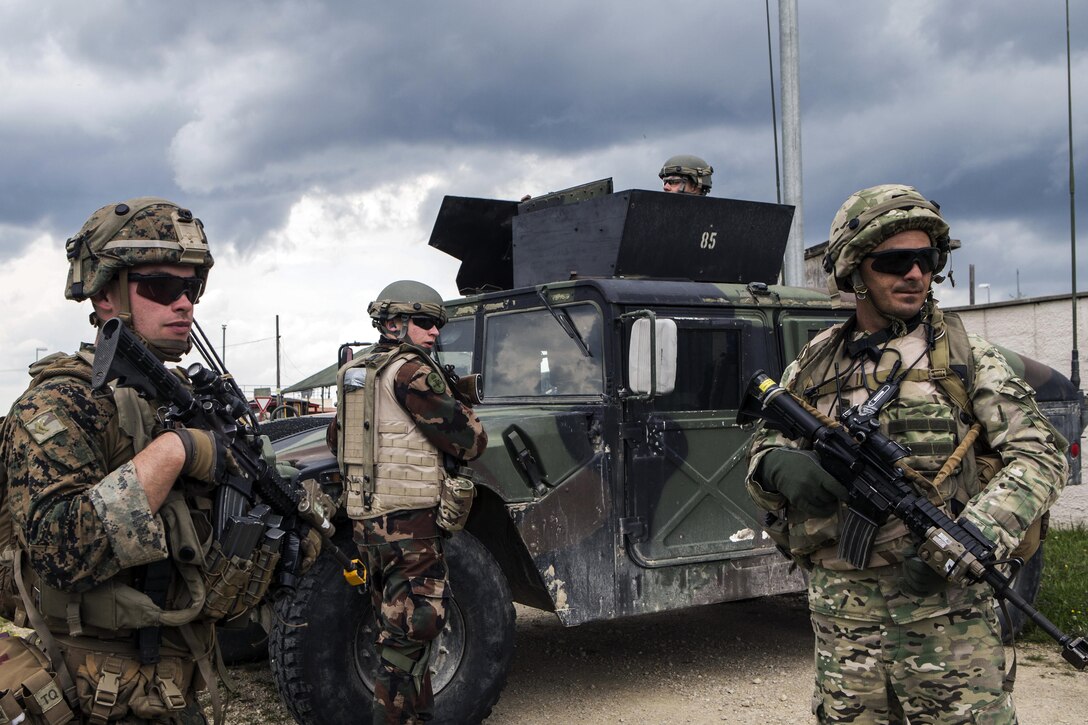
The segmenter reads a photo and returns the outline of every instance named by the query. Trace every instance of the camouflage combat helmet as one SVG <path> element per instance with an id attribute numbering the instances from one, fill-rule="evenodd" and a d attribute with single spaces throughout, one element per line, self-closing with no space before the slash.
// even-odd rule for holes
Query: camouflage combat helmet
<path id="1" fill-rule="evenodd" d="M 932 243 L 940 252 L 935 274 L 943 269 L 947 262 L 950 248 L 949 227 L 940 214 L 939 205 L 926 199 L 914 187 L 898 184 L 885 184 L 857 191 L 848 198 L 836 214 L 830 229 L 828 247 L 823 262 L 824 271 L 828 274 L 828 288 L 834 295 L 838 290 L 852 292 L 857 280 L 853 279 L 862 260 L 876 247 L 888 238 L 903 231 L 920 230 L 927 233 Z"/>
<path id="2" fill-rule="evenodd" d="M 388 285 L 379 293 L 378 298 L 368 306 L 368 312 L 377 327 L 381 328 L 382 323 L 398 316 L 426 315 L 434 317 L 444 324 L 448 319 L 445 309 L 442 305 L 442 297 L 436 290 L 425 284 L 411 280 L 399 280 Z"/>
<path id="3" fill-rule="evenodd" d="M 152 197 L 142 197 L 103 207 L 90 216 L 76 235 L 67 240 L 66 247 L 69 269 L 65 292 L 66 298 L 80 301 L 91 298 L 102 290 L 114 277 L 132 267 L 147 264 L 182 264 L 194 266 L 196 275 L 206 283 L 209 270 L 213 264 L 202 222 L 194 217 L 190 211 L 164 199 Z"/>
<path id="4" fill-rule="evenodd" d="M 701 193 L 706 194 L 711 189 L 713 168 L 702 158 L 692 155 L 677 155 L 668 159 L 664 164 L 659 173 L 659 178 L 663 179 L 668 176 L 682 176 L 690 178 L 699 189 Z"/>

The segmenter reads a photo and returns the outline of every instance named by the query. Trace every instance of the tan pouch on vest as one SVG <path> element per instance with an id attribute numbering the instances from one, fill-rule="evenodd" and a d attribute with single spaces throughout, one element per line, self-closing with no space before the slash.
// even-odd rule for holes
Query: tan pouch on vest
<path id="1" fill-rule="evenodd" d="M 196 663 L 190 659 L 164 655 L 157 664 L 141 665 L 136 656 L 118 652 L 93 651 L 69 645 L 66 648 L 66 660 L 75 677 L 80 706 L 85 716 L 97 717 L 103 720 L 118 720 L 129 715 L 155 722 L 167 720 L 171 714 L 177 713 L 187 706 L 185 693 L 191 692 Z"/>
<path id="2" fill-rule="evenodd" d="M 3 632 L 0 636 L 0 723 L 18 722 L 20 714 L 26 716 L 21 722 L 38 724 L 59 725 L 73 720 L 74 715 L 64 698 L 62 690 L 55 679 L 47 657 L 37 647 L 18 637 Z"/>

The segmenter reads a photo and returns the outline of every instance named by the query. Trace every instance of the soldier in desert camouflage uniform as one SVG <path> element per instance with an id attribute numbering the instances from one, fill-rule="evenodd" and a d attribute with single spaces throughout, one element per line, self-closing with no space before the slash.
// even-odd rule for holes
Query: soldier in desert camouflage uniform
<path id="1" fill-rule="evenodd" d="M 94 347 L 85 343 L 75 355 L 52 354 L 30 367 L 34 380 L 9 413 L 2 442 L 10 539 L 1 543 L 34 599 L 15 595 L 17 620 L 29 618 L 49 649 L 79 721 L 141 723 L 205 723 L 195 692 L 212 681 L 213 621 L 205 612 L 205 559 L 210 543 L 211 488 L 228 460 L 220 443 L 211 432 L 190 429 L 164 430 L 151 405 L 126 387 L 94 395 L 90 385 Z M 193 313 L 213 263 L 200 220 L 170 201 L 147 197 L 102 207 L 67 244 L 69 271 L 65 296 L 76 301 L 91 300 L 93 325 L 120 317 L 161 361 L 178 361 L 188 349 Z"/>
<path id="2" fill-rule="evenodd" d="M 867 399 L 884 381 L 899 381 L 901 394 L 879 412 L 881 431 L 912 450 L 905 462 L 935 483 L 922 493 L 952 516 L 974 523 L 996 546 L 998 559 L 1015 549 L 1031 523 L 1055 501 L 1067 477 L 1066 444 L 1035 405 L 1033 390 L 1013 373 L 1000 352 L 977 336 L 965 334 L 957 318 L 940 310 L 931 294 L 932 277 L 943 269 L 949 253 L 949 229 L 936 206 L 910 186 L 883 185 L 856 192 L 843 205 L 832 224 L 825 266 L 832 289 L 857 294 L 856 314 L 848 322 L 819 334 L 783 372 L 783 384 L 831 417 Z M 816 685 L 812 709 L 820 722 L 911 723 L 1016 722 L 992 592 L 986 584 L 947 580 L 917 556 L 917 543 L 894 517 L 879 530 L 868 566 L 860 571 L 841 558 L 836 545 L 845 514 L 845 488 L 819 465 L 813 453 L 769 430 L 762 430 L 753 442 L 747 489 L 757 504 L 772 513 L 771 533 L 809 572 L 809 603 L 816 640 Z M 935 475 L 975 422 L 982 426 L 979 441 L 946 476 Z M 982 461 L 999 457 L 1003 467 L 987 481 Z M 962 339 L 963 370 L 957 370 L 957 353 L 947 353 Z M 957 380 L 966 372 L 959 388 L 940 379 L 944 373 Z"/>
<path id="3" fill-rule="evenodd" d="M 387 285 L 368 309 L 381 338 L 378 344 L 341 370 L 338 379 L 338 456 L 345 474 L 346 510 L 354 522 L 354 537 L 370 571 L 373 606 L 381 629 L 377 642 L 380 660 L 374 682 L 373 723 L 417 723 L 434 717 L 430 669 L 431 644 L 444 627 L 449 598 L 447 565 L 443 557 L 444 506 L 443 481 L 449 477 L 442 462 L 444 455 L 462 463 L 480 456 L 488 439 L 473 410 L 457 398 L 429 355 L 447 318 L 440 295 L 425 284 L 404 280 Z"/>

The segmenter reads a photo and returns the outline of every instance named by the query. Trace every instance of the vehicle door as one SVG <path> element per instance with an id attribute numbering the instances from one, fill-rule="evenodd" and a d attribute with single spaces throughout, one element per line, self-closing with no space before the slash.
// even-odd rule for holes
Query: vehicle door
<path id="1" fill-rule="evenodd" d="M 676 324 L 677 352 L 675 389 L 668 394 L 628 404 L 625 424 L 626 502 L 628 516 L 621 522 L 632 558 L 643 567 L 654 567 L 726 558 L 770 547 L 758 527 L 760 517 L 745 491 L 746 455 L 752 431 L 738 428 L 735 417 L 748 379 L 756 369 L 771 367 L 768 326 L 761 311 L 724 310 L 697 314 L 679 314 L 661 309 L 652 311 L 660 318 L 672 318 Z"/>

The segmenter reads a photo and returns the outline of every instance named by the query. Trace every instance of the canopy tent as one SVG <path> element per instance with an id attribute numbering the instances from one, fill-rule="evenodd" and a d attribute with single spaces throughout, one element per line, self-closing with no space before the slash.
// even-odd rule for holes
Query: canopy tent
<path id="1" fill-rule="evenodd" d="M 300 392 L 317 388 L 328 387 L 332 387 L 336 385 L 336 377 L 338 366 L 335 362 L 333 364 L 322 370 L 309 376 L 298 382 L 282 390 L 283 393 Z"/>

